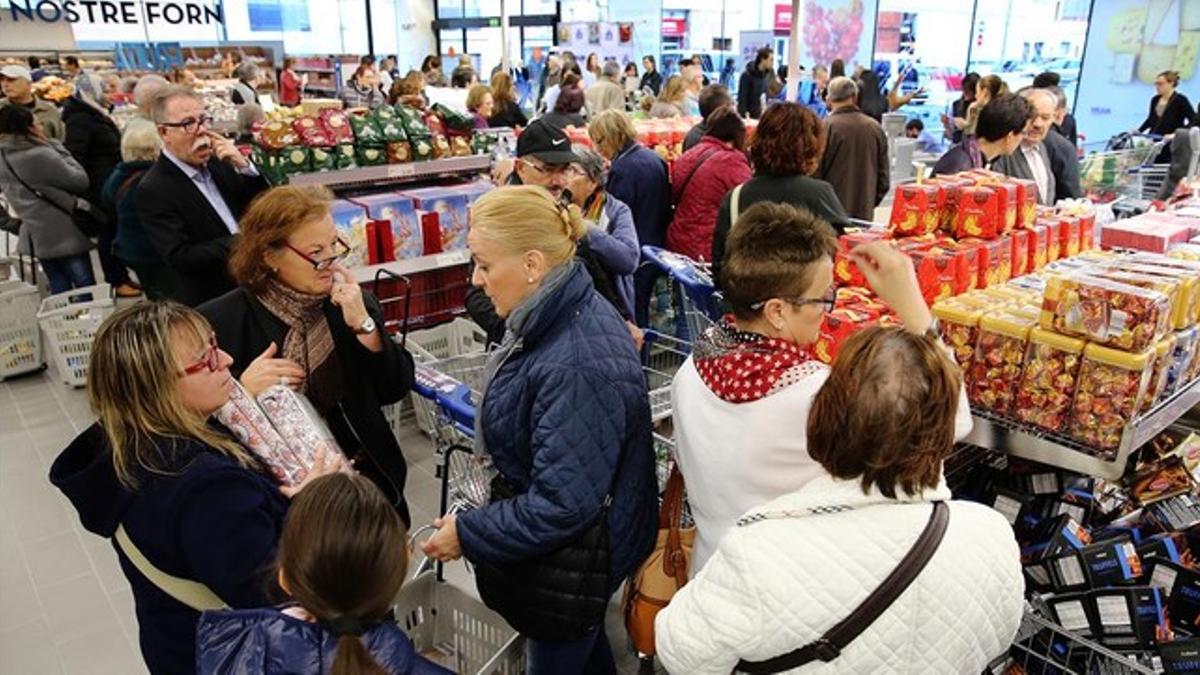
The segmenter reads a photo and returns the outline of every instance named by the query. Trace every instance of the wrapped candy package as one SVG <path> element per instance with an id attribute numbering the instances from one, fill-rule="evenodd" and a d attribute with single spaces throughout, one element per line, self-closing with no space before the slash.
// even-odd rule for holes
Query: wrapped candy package
<path id="1" fill-rule="evenodd" d="M 932 312 L 938 317 L 942 338 L 952 351 L 958 364 L 964 373 L 969 373 L 974 360 L 980 321 L 983 315 L 983 311 L 960 302 L 946 301 L 933 305 Z"/>
<path id="2" fill-rule="evenodd" d="M 1108 456 L 1119 447 L 1125 427 L 1136 415 L 1148 387 L 1152 372 L 1150 366 L 1154 350 L 1137 353 L 1124 352 L 1090 343 L 1085 349 L 1078 386 L 1073 403 L 1068 433 L 1082 443 L 1105 452 Z"/>
<path id="3" fill-rule="evenodd" d="M 216 414 L 217 419 L 247 448 L 266 463 L 275 477 L 282 485 L 293 486 L 302 481 L 307 472 L 307 468 L 302 467 L 286 441 L 257 403 L 235 379 L 229 400 Z"/>
<path id="4" fill-rule="evenodd" d="M 1151 378 L 1147 393 L 1143 398 L 1139 413 L 1143 414 L 1149 411 L 1162 398 L 1167 386 L 1176 340 L 1174 334 L 1169 334 L 1156 345 Z"/>
<path id="5" fill-rule="evenodd" d="M 1061 430 L 1065 424 L 1075 391 L 1082 355 L 1086 344 L 1084 340 L 1056 334 L 1039 328 L 1034 328 L 1031 332 L 1024 371 L 1016 399 L 1015 416 L 1023 422 L 1054 432 Z"/>
<path id="6" fill-rule="evenodd" d="M 327 461 L 336 456 L 341 457 L 344 466 L 349 466 L 333 435 L 307 399 L 302 395 L 285 386 L 275 384 L 257 396 L 257 402 L 292 452 L 292 464 L 283 468 L 284 474 L 298 479 L 288 485 L 303 481 L 315 463 L 317 454 L 323 450 Z"/>
<path id="7" fill-rule="evenodd" d="M 1081 337 L 1115 348 L 1139 353 L 1157 344 L 1165 335 L 1170 326 L 1170 307 L 1168 297 L 1162 293 L 1081 273 L 1068 276 L 1054 276 L 1047 281 L 1040 325 L 1045 329 L 1063 334 Z"/>
<path id="8" fill-rule="evenodd" d="M 1008 310 L 1003 310 L 984 316 L 980 321 L 978 344 L 972 368 L 971 404 L 1001 415 L 1008 414 L 1014 398 L 1016 386 L 1020 379 L 1030 333 L 1036 324 L 1035 320 Z"/>

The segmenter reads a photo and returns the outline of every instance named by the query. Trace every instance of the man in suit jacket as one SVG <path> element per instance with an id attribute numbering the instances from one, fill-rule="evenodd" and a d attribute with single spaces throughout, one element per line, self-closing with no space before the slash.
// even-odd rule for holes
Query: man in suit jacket
<path id="1" fill-rule="evenodd" d="M 164 144 L 163 152 L 141 181 L 136 195 L 138 214 L 157 250 L 179 275 L 182 295 L 178 300 L 194 306 L 223 294 L 235 287 L 226 269 L 232 240 L 239 230 L 237 222 L 253 198 L 268 187 L 253 165 L 237 150 L 233 143 L 209 130 L 211 119 L 205 114 L 203 102 L 187 88 L 172 86 L 159 91 L 153 100 L 152 117 Z"/>
<path id="2" fill-rule="evenodd" d="M 1056 102 L 1052 94 L 1042 89 L 1027 89 L 1022 94 L 1034 112 L 1027 125 L 1020 147 L 1009 155 L 998 158 L 994 163 L 992 168 L 1006 175 L 1018 178 L 1034 180 L 1037 184 L 1039 205 L 1053 205 L 1056 200 L 1056 182 L 1045 140 L 1053 122 Z"/>

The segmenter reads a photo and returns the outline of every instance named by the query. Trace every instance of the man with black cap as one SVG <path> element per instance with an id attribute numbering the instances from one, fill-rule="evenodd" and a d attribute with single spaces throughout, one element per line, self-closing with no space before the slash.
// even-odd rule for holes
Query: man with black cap
<path id="1" fill-rule="evenodd" d="M 579 160 L 572 150 L 570 141 L 563 130 L 540 119 L 536 119 L 527 126 L 518 138 L 516 155 L 511 174 L 501 182 L 513 185 L 534 185 L 543 187 L 564 204 L 570 204 L 571 198 L 567 187 L 572 174 L 572 166 Z M 491 301 L 481 288 L 472 285 L 468 289 L 464 303 L 469 314 L 487 333 L 489 344 L 502 342 L 505 329 L 504 319 L 497 314 Z M 576 256 L 587 266 L 597 290 L 624 314 L 611 279 L 595 259 L 584 238 L 577 243 Z M 624 316 L 627 321 L 632 317 Z"/>

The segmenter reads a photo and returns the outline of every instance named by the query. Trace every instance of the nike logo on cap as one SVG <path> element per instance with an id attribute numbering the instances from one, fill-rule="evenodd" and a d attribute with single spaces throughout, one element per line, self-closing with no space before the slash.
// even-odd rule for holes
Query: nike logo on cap
<path id="1" fill-rule="evenodd" d="M 558 146 L 566 142 L 567 139 L 560 139 L 552 141 L 552 145 L 557 146 Z"/>

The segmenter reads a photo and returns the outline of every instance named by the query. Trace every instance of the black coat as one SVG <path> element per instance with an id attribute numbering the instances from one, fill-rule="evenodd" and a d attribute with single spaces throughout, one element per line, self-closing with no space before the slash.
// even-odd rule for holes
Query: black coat
<path id="1" fill-rule="evenodd" d="M 1056 200 L 1063 199 L 1078 198 L 1083 196 L 1079 175 L 1079 162 L 1075 145 L 1057 131 L 1051 129 L 1047 135 L 1044 144 L 1050 159 L 1050 168 L 1055 180 Z"/>
<path id="2" fill-rule="evenodd" d="M 658 70 L 644 73 L 641 79 L 639 89 L 643 91 L 649 88 L 655 96 L 659 95 L 661 91 L 663 83 L 663 79 L 662 75 Z"/>
<path id="3" fill-rule="evenodd" d="M 1067 113 L 1064 118 L 1062 124 L 1055 124 L 1053 128 L 1073 145 L 1078 146 L 1078 134 L 1076 121 L 1072 114 Z"/>
<path id="4" fill-rule="evenodd" d="M 362 346 L 354 332 L 346 325 L 340 309 L 327 300 L 324 307 L 344 379 L 341 399 L 332 409 L 321 412 L 341 447 L 351 459 L 359 457 L 355 467 L 377 483 L 408 524 L 411 518 L 403 495 L 407 470 L 406 461 L 381 407 L 398 401 L 410 391 L 415 378 L 412 356 L 383 334 L 384 350 L 376 354 Z M 234 359 L 230 370 L 239 378 L 247 366 L 273 342 L 281 349 L 288 327 L 268 310 L 247 290 L 238 288 L 197 308 L 211 323 L 221 348 Z M 380 305 L 374 297 L 364 291 L 366 308 L 381 332 L 384 320 Z"/>
<path id="5" fill-rule="evenodd" d="M 1160 99 L 1160 95 L 1155 95 L 1151 100 L 1147 117 L 1137 129 L 1140 131 L 1164 136 L 1173 133 L 1181 127 L 1189 126 L 1196 123 L 1195 111 L 1187 97 L 1177 90 L 1168 102 L 1164 113 L 1161 117 L 1157 114 L 1156 107 Z"/>
<path id="6" fill-rule="evenodd" d="M 762 113 L 762 97 L 765 92 L 766 84 L 766 73 L 756 68 L 752 63 L 748 63 L 740 78 L 737 99 L 737 109 L 740 116 L 748 115 L 752 118 L 758 119 Z"/>
<path id="7" fill-rule="evenodd" d="M 89 178 L 88 200 L 99 207 L 103 202 L 101 194 L 105 182 L 115 166 L 121 162 L 121 132 L 111 119 L 91 106 L 73 97 L 66 100 L 62 109 L 62 117 L 66 130 L 64 145 L 84 168 Z"/>
<path id="8" fill-rule="evenodd" d="M 513 102 L 507 102 L 498 105 L 494 115 L 488 119 L 491 127 L 508 127 L 513 128 L 520 127 L 524 127 L 528 125 L 528 119 L 517 103 Z"/>
<path id="9" fill-rule="evenodd" d="M 136 199 L 139 218 L 144 223 L 155 247 L 166 262 L 179 274 L 182 290 L 181 301 L 193 307 L 233 289 L 235 285 L 228 273 L 227 263 L 233 238 L 227 227 L 196 185 L 166 156 L 162 155 L 148 171 L 137 188 Z M 261 176 L 243 176 L 233 168 L 213 158 L 208 162 L 208 170 L 235 219 L 240 219 L 253 198 L 269 186 Z"/>

